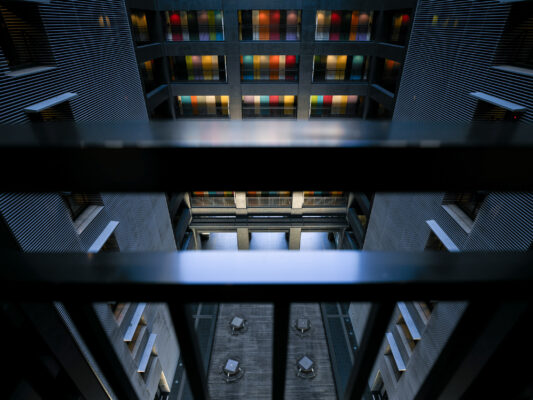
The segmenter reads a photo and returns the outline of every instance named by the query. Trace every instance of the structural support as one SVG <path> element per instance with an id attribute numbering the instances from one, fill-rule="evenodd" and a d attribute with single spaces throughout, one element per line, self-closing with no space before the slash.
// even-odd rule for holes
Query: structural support
<path id="1" fill-rule="evenodd" d="M 113 391 L 119 399 L 134 400 L 141 400 L 133 385 L 130 378 L 126 372 L 122 363 L 109 337 L 103 328 L 92 303 L 67 302 L 63 304 L 77 329 L 81 337 L 87 346 L 95 361 L 108 381 Z"/>
<path id="2" fill-rule="evenodd" d="M 236 208 L 236 215 L 239 216 L 243 216 L 247 215 L 247 207 L 246 192 L 235 192 L 234 196 Z"/>
<path id="3" fill-rule="evenodd" d="M 302 211 L 304 200 L 304 196 L 303 191 L 296 191 L 292 193 L 292 206 L 291 215 L 302 215 Z"/>
<path id="4" fill-rule="evenodd" d="M 389 301 L 381 303 L 373 303 L 371 307 L 362 339 L 359 347 L 355 355 L 355 359 L 344 396 L 344 400 L 360 400 L 368 385 L 368 379 L 374 364 L 395 306 L 394 302 Z"/>
<path id="5" fill-rule="evenodd" d="M 352 229 L 357 246 L 358 250 L 363 248 L 365 234 L 364 229 L 354 209 L 350 208 L 348 211 L 347 219 Z"/>
<path id="6" fill-rule="evenodd" d="M 170 302 L 169 301 L 168 306 L 179 343 L 181 357 L 183 361 L 192 393 L 195 400 L 208 400 L 209 398 L 207 387 L 207 382 L 205 370 L 203 366 L 202 357 L 198 343 L 192 315 L 191 304 Z"/>
<path id="7" fill-rule="evenodd" d="M 290 303 L 286 302 L 275 302 L 274 305 L 273 352 L 273 377 L 272 400 L 284 400 L 284 395 L 287 360 L 287 351 L 289 324 Z"/>
<path id="8" fill-rule="evenodd" d="M 250 244 L 249 230 L 246 228 L 237 228 L 237 233 L 238 249 L 241 250 L 249 250 Z"/>
<path id="9" fill-rule="evenodd" d="M 289 250 L 298 250 L 300 249 L 301 239 L 301 233 L 302 229 L 300 228 L 290 228 L 289 233 Z"/>
<path id="10" fill-rule="evenodd" d="M 177 247 L 181 248 L 184 236 L 192 220 L 191 210 L 189 208 L 185 208 L 180 216 L 175 228 L 174 234 Z"/>

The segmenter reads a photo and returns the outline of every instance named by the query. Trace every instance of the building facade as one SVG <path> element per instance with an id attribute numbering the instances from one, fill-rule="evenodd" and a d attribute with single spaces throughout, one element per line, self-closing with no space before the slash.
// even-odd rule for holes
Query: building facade
<path id="1" fill-rule="evenodd" d="M 508 120 L 512 124 L 532 123 L 533 92 L 531 24 L 533 19 L 533 4 L 529 2 L 478 1 L 435 1 L 421 0 L 418 4 L 394 113 L 394 121 L 424 121 L 460 123 L 483 121 Z M 473 193 L 413 193 L 393 194 L 375 193 L 364 249 L 372 251 L 528 251 L 533 243 L 533 196 L 529 193 L 505 193 L 477 192 Z M 398 303 L 369 383 L 376 397 L 387 395 L 389 399 L 408 399 L 420 394 L 423 383 L 467 307 L 466 303 L 425 301 L 419 302 Z M 351 307 L 351 314 L 356 333 L 360 338 L 369 306 L 354 303 Z M 507 134 L 513 134 L 511 125 Z"/>
<path id="2" fill-rule="evenodd" d="M 100 0 L 96 1 L 59 1 L 48 2 L 18 1 L 0 2 L 1 47 L 0 52 L 0 123 L 27 124 L 48 121 L 102 122 L 107 121 L 139 121 L 148 119 L 124 2 Z M 71 193 L 57 193 L 0 194 L 0 216 L 4 231 L 13 249 L 26 252 L 176 251 L 165 194 Z M 180 353 L 166 304 L 100 303 L 94 305 L 95 311 L 109 336 L 139 398 L 154 399 L 156 392 L 169 391 L 165 376 L 172 380 Z M 75 332 L 62 305 L 56 303 L 52 311 L 62 316 L 55 325 L 56 331 L 68 330 L 83 349 L 83 344 Z M 89 354 L 85 352 L 86 361 L 91 363 Z M 25 391 L 21 398 L 29 398 Z"/>
<path id="3" fill-rule="evenodd" d="M 140 73 L 143 79 L 148 112 L 152 118 L 208 117 L 237 119 L 246 118 L 295 118 L 302 119 L 328 117 L 383 118 L 390 119 L 394 108 L 396 92 L 409 37 L 411 22 L 416 1 L 310 1 L 258 2 L 234 1 L 187 1 L 183 2 L 128 0 L 127 3 Z"/>

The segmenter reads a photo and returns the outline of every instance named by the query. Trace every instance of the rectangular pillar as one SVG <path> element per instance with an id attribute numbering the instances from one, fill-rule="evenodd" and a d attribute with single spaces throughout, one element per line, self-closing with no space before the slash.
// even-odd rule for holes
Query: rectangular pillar
<path id="1" fill-rule="evenodd" d="M 237 228 L 237 230 L 238 250 L 249 250 L 249 232 L 248 228 Z"/>
<path id="2" fill-rule="evenodd" d="M 298 250 L 300 249 L 301 237 L 301 228 L 290 228 L 289 235 L 289 250 Z"/>
<path id="3" fill-rule="evenodd" d="M 304 199 L 304 195 L 302 190 L 297 192 L 293 192 L 292 195 L 292 206 L 291 215 L 302 215 L 302 211 Z"/>

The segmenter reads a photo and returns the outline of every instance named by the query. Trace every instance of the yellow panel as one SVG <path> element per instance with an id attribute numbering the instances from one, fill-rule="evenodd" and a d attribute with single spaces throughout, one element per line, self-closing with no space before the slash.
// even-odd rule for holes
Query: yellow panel
<path id="1" fill-rule="evenodd" d="M 253 56 L 253 60 L 254 76 L 254 80 L 256 80 L 260 79 L 260 57 L 258 56 Z"/>
<path id="2" fill-rule="evenodd" d="M 284 115 L 291 115 L 295 112 L 294 111 L 292 108 L 294 107 L 294 96 L 292 95 L 285 95 L 284 97 L 283 95 L 284 103 Z"/>
<path id="3" fill-rule="evenodd" d="M 229 96 L 221 96 L 221 101 L 222 111 L 223 115 L 228 115 L 229 109 Z"/>
<path id="4" fill-rule="evenodd" d="M 344 78 L 345 71 L 346 67 L 347 57 L 346 55 L 337 56 L 336 74 L 335 77 L 336 80 L 343 80 Z"/>
<path id="5" fill-rule="evenodd" d="M 344 115 L 345 113 L 346 115 L 346 109 L 348 97 L 347 95 L 341 95 L 340 98 L 340 114 Z"/>
<path id="6" fill-rule="evenodd" d="M 203 55 L 205 56 L 202 56 L 202 67 L 204 80 L 211 80 L 213 79 L 212 66 L 212 56 L 207 55 Z"/>
<path id="7" fill-rule="evenodd" d="M 326 80 L 332 80 L 336 79 L 336 71 L 335 71 L 337 67 L 337 56 L 333 55 L 329 55 L 327 56 L 326 65 Z"/>

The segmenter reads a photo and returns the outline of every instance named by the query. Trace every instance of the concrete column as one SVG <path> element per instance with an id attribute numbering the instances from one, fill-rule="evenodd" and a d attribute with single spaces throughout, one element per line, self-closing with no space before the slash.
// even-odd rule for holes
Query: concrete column
<path id="1" fill-rule="evenodd" d="M 293 192 L 292 195 L 292 206 L 291 215 L 302 215 L 304 198 L 303 190 L 299 192 Z"/>
<path id="2" fill-rule="evenodd" d="M 164 28 L 162 22 L 162 17 L 160 11 L 154 11 L 154 21 L 155 29 L 152 30 L 155 34 L 154 42 L 158 42 L 161 44 L 162 52 L 162 60 L 161 64 L 164 78 L 164 82 L 167 86 L 168 98 L 167 102 L 172 119 L 176 119 L 175 110 L 175 100 L 172 94 L 169 63 L 168 58 L 166 52 L 164 33 Z"/>
<path id="3" fill-rule="evenodd" d="M 229 110 L 231 119 L 242 119 L 242 95 L 240 81 L 240 43 L 238 35 L 239 30 L 238 21 L 238 15 L 236 5 L 231 2 L 223 2 L 225 46 L 227 80 L 229 91 Z"/>
<path id="4" fill-rule="evenodd" d="M 235 192 L 234 197 L 237 210 L 236 211 L 236 215 L 239 216 L 243 216 L 247 215 L 247 207 L 246 196 L 246 192 Z"/>
<path id="5" fill-rule="evenodd" d="M 300 249 L 301 237 L 301 228 L 290 228 L 289 235 L 289 250 L 298 250 Z"/>
<path id="6" fill-rule="evenodd" d="M 249 240 L 249 232 L 248 228 L 237 228 L 237 230 L 238 250 L 249 250 L 250 241 Z"/>
<path id="7" fill-rule="evenodd" d="M 312 84 L 312 75 L 314 55 L 314 50 L 310 44 L 314 42 L 316 11 L 316 2 L 306 2 L 302 5 L 301 24 L 300 61 L 298 82 L 297 119 L 309 119 L 310 99 Z"/>

